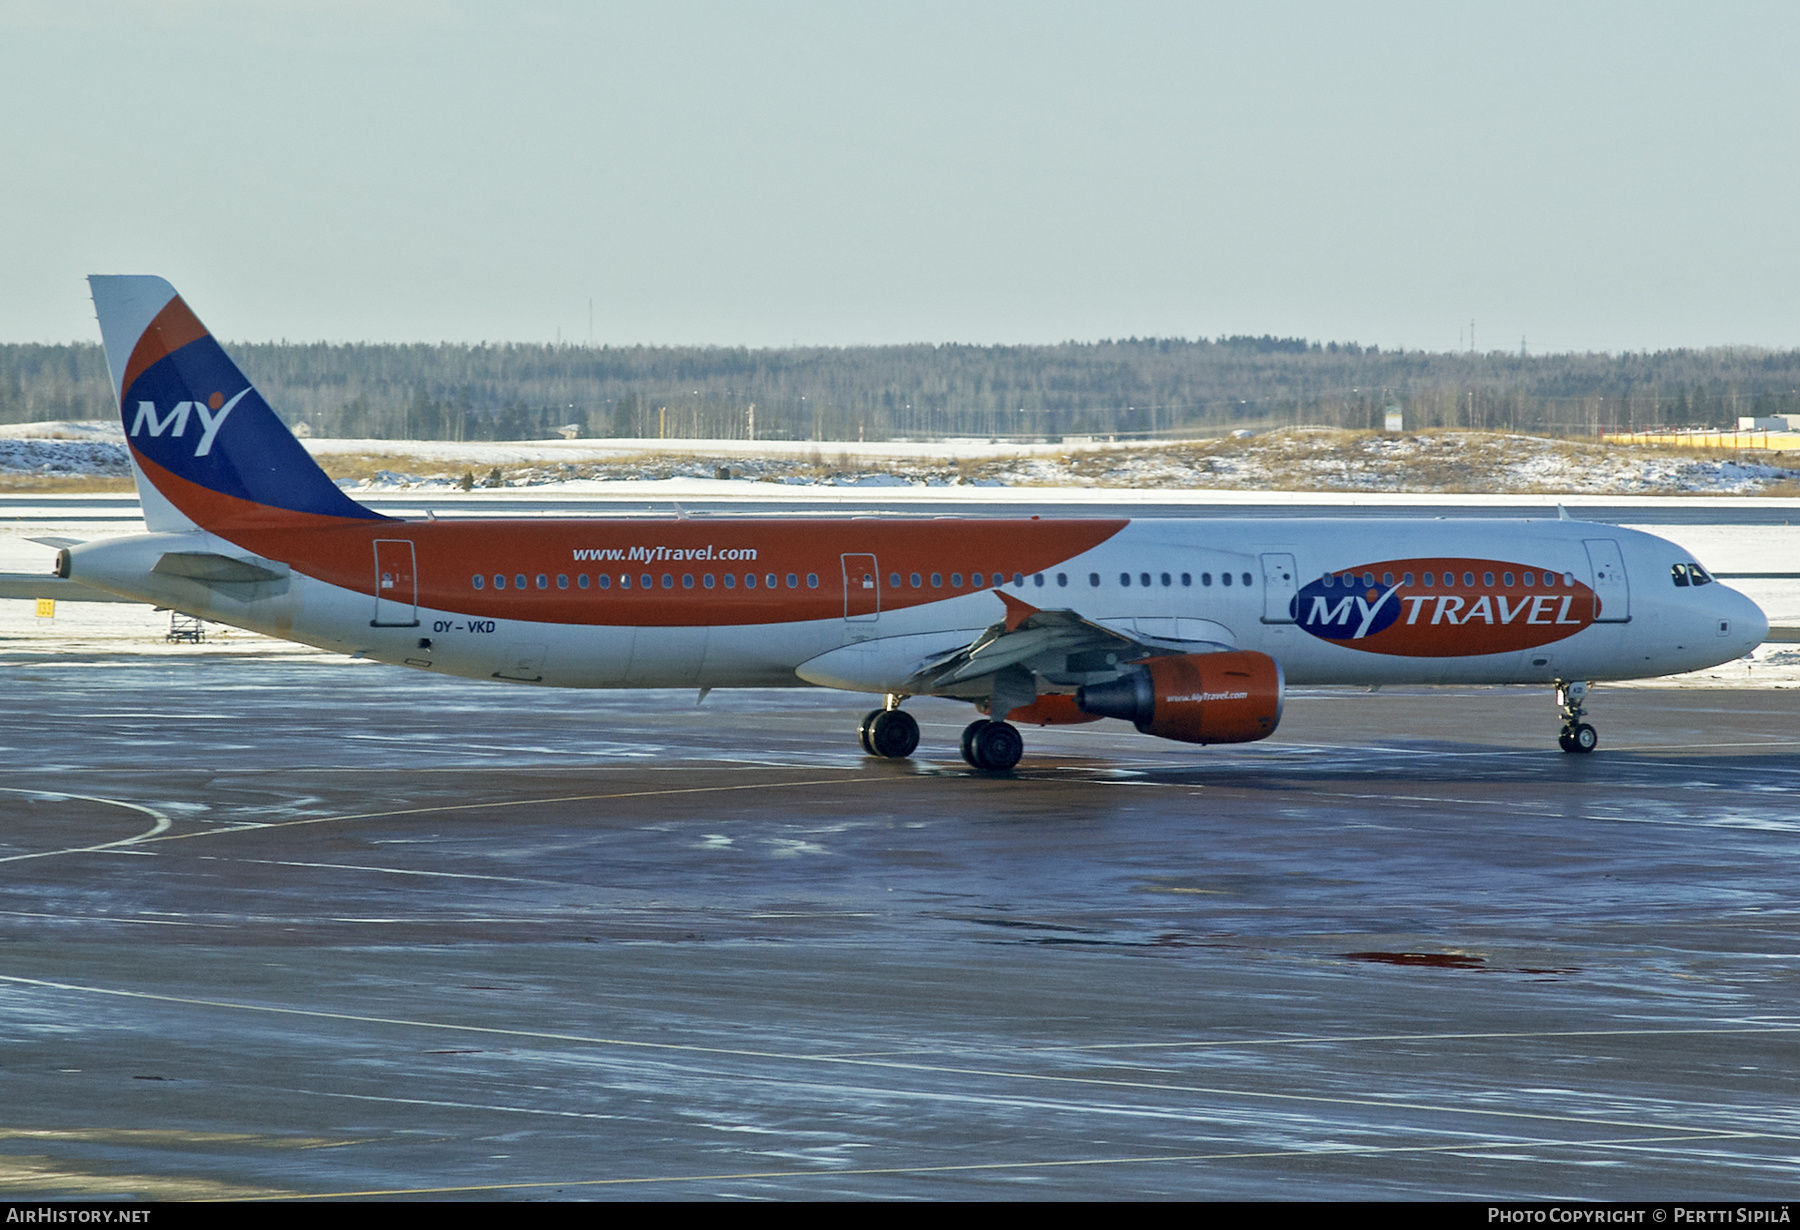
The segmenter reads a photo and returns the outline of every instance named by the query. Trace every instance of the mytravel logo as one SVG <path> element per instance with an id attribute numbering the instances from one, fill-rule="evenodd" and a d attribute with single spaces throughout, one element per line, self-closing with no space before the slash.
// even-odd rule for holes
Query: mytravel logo
<path id="1" fill-rule="evenodd" d="M 182 400 L 176 403 L 164 414 L 159 414 L 155 401 L 139 400 L 129 434 L 133 438 L 141 438 L 147 430 L 149 437 L 185 438 L 191 414 L 197 418 L 199 431 L 193 457 L 203 457 L 209 455 L 219 432 L 231 412 L 250 390 L 248 386 L 227 401 L 221 392 L 215 392 L 205 401 Z"/>
<path id="2" fill-rule="evenodd" d="M 1568 637 L 1593 622 L 1598 608 L 1593 590 L 1570 573 L 1504 561 L 1453 558 L 1418 558 L 1369 564 L 1331 571 L 1301 588 L 1292 601 L 1291 613 L 1299 627 L 1321 639 L 1363 651 L 1404 656 L 1446 657 L 1508 652 L 1536 647 Z"/>

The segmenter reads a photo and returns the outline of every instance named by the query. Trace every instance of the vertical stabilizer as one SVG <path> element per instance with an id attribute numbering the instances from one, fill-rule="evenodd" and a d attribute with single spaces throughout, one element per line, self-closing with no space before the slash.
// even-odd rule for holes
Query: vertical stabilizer
<path id="1" fill-rule="evenodd" d="M 291 526 L 383 518 L 346 497 L 294 437 L 166 280 L 155 276 L 93 276 L 89 279 L 110 370 L 148 527 L 153 530 L 227 529 L 234 525 Z"/>

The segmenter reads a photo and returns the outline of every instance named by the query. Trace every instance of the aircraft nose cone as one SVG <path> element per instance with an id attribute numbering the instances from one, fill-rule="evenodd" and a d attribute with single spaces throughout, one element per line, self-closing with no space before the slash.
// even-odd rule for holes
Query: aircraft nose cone
<path id="1" fill-rule="evenodd" d="M 1731 622 L 1731 632 L 1743 645 L 1743 653 L 1750 653 L 1764 642 L 1770 629 L 1767 617 L 1758 605 L 1747 597 L 1733 591 L 1731 609 L 1727 615 Z"/>

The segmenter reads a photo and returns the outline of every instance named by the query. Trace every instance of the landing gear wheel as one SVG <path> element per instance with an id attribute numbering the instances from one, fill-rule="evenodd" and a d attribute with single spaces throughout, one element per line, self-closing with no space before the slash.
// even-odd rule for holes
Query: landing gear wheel
<path id="1" fill-rule="evenodd" d="M 1005 772 L 1011 770 L 1022 757 L 1023 741 L 1017 730 L 1009 724 L 1001 721 L 989 721 L 975 724 L 965 731 L 964 739 L 969 752 L 967 758 L 974 767 L 989 772 Z"/>
<path id="2" fill-rule="evenodd" d="M 1556 699 L 1564 721 L 1558 740 L 1563 752 L 1584 754 L 1594 751 L 1598 742 L 1597 733 L 1593 727 L 1581 720 L 1586 712 L 1584 702 L 1590 685 L 1584 681 L 1559 681 L 1556 690 Z"/>
<path id="3" fill-rule="evenodd" d="M 888 759 L 903 759 L 911 756 L 919 743 L 919 730 L 916 720 L 902 709 L 876 711 L 865 720 L 867 732 L 865 742 L 871 754 Z"/>
<path id="4" fill-rule="evenodd" d="M 862 749 L 871 756 L 876 754 L 872 745 L 870 735 L 871 728 L 874 723 L 882 714 L 884 710 L 873 710 L 865 715 L 860 721 L 858 729 L 858 736 Z"/>
<path id="5" fill-rule="evenodd" d="M 982 729 L 991 723 L 987 718 L 979 718 L 963 729 L 960 739 L 960 748 L 963 759 L 973 767 L 981 767 L 976 757 L 974 741 Z"/>

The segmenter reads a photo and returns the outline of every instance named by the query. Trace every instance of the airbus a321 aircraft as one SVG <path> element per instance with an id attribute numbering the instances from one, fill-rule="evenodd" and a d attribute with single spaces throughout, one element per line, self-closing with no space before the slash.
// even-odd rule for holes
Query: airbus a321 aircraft
<path id="1" fill-rule="evenodd" d="M 67 546 L 57 574 L 103 591 L 266 634 L 420 670 L 559 687 L 712 688 L 817 685 L 885 696 L 858 731 L 869 755 L 899 759 L 915 752 L 919 726 L 901 705 L 915 695 L 967 699 L 980 715 L 962 732 L 961 754 L 977 770 L 1008 771 L 1022 756 L 1017 725 L 1124 719 L 1148 735 L 1197 744 L 1259 741 L 1277 730 L 1288 684 L 1538 684 L 1556 687 L 1564 751 L 1592 752 L 1598 738 L 1583 714 L 1588 682 L 1691 671 L 1739 657 L 1762 642 L 1768 623 L 1752 601 L 1714 580 L 1681 548 L 1650 535 L 1578 521 L 763 518 L 402 520 L 356 504 L 324 474 L 166 280 L 145 276 L 94 276 L 92 291 L 149 533 Z"/>

